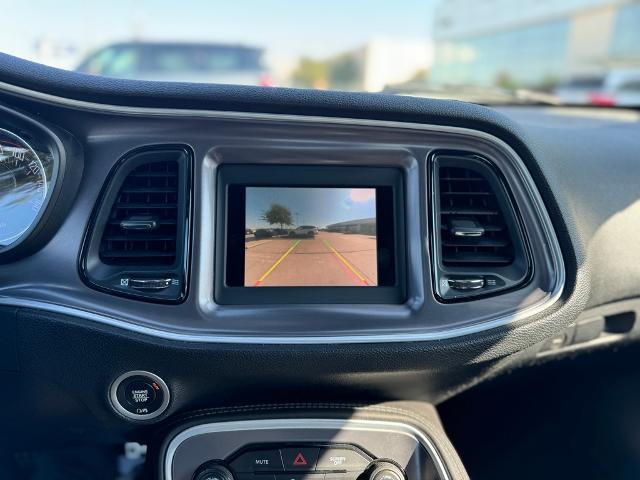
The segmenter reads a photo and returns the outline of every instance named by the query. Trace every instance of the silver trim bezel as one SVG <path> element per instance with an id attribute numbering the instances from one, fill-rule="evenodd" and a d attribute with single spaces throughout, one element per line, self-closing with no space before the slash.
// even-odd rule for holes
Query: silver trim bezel
<path id="1" fill-rule="evenodd" d="M 121 415 L 131 420 L 140 421 L 150 420 L 158 417 L 166 411 L 169 405 L 171 397 L 169 389 L 166 383 L 159 376 L 148 371 L 140 370 L 135 370 L 126 372 L 116 378 L 112 383 L 109 390 L 109 397 L 112 407 Z M 117 390 L 122 382 L 134 376 L 145 376 L 158 383 L 163 391 L 163 401 L 157 410 L 147 415 L 134 414 L 125 409 L 120 403 L 117 397 Z"/>
<path id="2" fill-rule="evenodd" d="M 566 282 L 566 274 L 562 253 L 551 221 L 534 181 L 522 160 L 508 144 L 491 134 L 466 128 L 393 121 L 264 113 L 257 113 L 122 106 L 103 104 L 71 99 L 34 91 L 0 82 L 0 91 L 70 108 L 92 111 L 128 115 L 162 116 L 248 120 L 289 121 L 304 123 L 316 123 L 394 128 L 408 130 L 451 133 L 477 138 L 497 147 L 508 156 L 534 206 L 542 231 L 547 241 L 551 261 L 554 267 L 554 286 L 546 296 L 526 308 L 488 320 L 452 328 L 445 327 L 421 333 L 412 332 L 354 335 L 321 335 L 305 337 L 287 336 L 262 336 L 197 333 L 164 329 L 142 325 L 78 308 L 55 304 L 47 301 L 7 297 L 0 297 L 0 305 L 33 308 L 73 316 L 144 335 L 168 340 L 188 342 L 251 344 L 330 344 L 408 342 L 441 340 L 479 333 L 532 317 L 546 310 L 560 299 Z M 205 310 L 214 306 L 205 303 Z M 207 286 L 207 282 L 202 280 L 201 287 Z"/>
<path id="3" fill-rule="evenodd" d="M 347 420 L 314 418 L 308 419 L 295 418 L 297 419 L 275 419 L 253 420 L 210 423 L 190 427 L 176 435 L 167 446 L 166 453 L 163 463 L 163 472 L 165 480 L 172 480 L 172 467 L 175 454 L 179 446 L 186 440 L 199 435 L 224 432 L 264 430 L 281 430 L 292 429 L 301 430 L 318 429 L 364 431 L 393 431 L 410 435 L 430 454 L 442 480 L 450 480 L 450 475 L 440 454 L 434 443 L 426 433 L 408 424 L 384 421 L 351 419 Z"/>

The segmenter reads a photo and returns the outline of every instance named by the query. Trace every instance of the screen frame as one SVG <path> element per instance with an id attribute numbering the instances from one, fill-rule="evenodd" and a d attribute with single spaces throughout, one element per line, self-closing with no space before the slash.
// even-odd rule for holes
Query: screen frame
<path id="1" fill-rule="evenodd" d="M 221 166 L 218 170 L 217 180 L 215 261 L 214 270 L 214 298 L 217 303 L 234 305 L 303 304 L 400 304 L 406 300 L 406 265 L 404 185 L 402 170 L 394 167 L 313 166 L 295 165 L 251 165 L 236 164 Z M 393 284 L 367 287 L 351 286 L 315 286 L 293 287 L 284 286 L 259 288 L 227 285 L 228 269 L 242 265 L 242 275 L 244 275 L 244 250 L 239 253 L 230 246 L 229 235 L 238 230 L 238 223 L 242 223 L 242 235 L 245 227 L 244 203 L 242 207 L 242 215 L 234 215 L 235 221 L 228 213 L 238 201 L 238 187 L 242 188 L 242 202 L 244 202 L 244 187 L 315 188 L 376 188 L 376 197 L 381 187 L 389 191 L 389 197 L 393 200 L 391 208 L 380 219 L 380 203 L 377 198 L 377 222 L 390 223 L 388 231 L 391 236 L 388 240 L 393 245 L 392 264 Z M 243 258 L 238 262 L 240 253 Z"/>

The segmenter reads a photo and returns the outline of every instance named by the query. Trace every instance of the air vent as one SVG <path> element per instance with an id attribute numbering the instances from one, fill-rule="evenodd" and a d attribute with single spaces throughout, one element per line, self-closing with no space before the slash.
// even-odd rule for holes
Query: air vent
<path id="1" fill-rule="evenodd" d="M 172 302 L 182 301 L 186 295 L 190 224 L 189 219 L 191 170 L 192 156 L 189 150 L 181 147 L 163 147 L 150 147 L 135 151 L 123 158 L 114 170 L 97 206 L 83 247 L 81 269 L 87 284 L 103 291 L 148 300 Z"/>
<path id="2" fill-rule="evenodd" d="M 502 266 L 511 264 L 515 258 L 508 228 L 499 203 L 493 188 L 484 175 L 469 168 L 455 167 L 441 167 L 439 179 L 442 255 L 443 264 L 447 266 L 474 265 L 495 265 Z"/>
<path id="3" fill-rule="evenodd" d="M 433 214 L 434 238 L 434 251 L 438 254 L 434 263 L 436 287 L 440 297 L 446 299 L 455 299 L 481 295 L 515 287 L 524 281 L 531 269 L 516 211 L 500 175 L 488 161 L 475 156 L 437 155 L 433 162 L 434 209 Z"/>
<path id="4" fill-rule="evenodd" d="M 110 265 L 173 265 L 176 259 L 178 210 L 179 204 L 179 166 L 177 160 L 147 163 L 135 168 L 124 180 L 111 211 L 103 235 L 100 247 L 100 258 L 103 263 Z"/>

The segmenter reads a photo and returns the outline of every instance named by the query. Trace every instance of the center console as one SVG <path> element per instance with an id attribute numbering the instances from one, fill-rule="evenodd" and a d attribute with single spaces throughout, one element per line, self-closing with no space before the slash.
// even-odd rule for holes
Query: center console
<path id="1" fill-rule="evenodd" d="M 362 407 L 348 409 L 342 406 L 321 406 L 312 416 L 303 417 L 292 412 L 295 408 L 291 406 L 270 407 L 270 411 L 255 416 L 254 407 L 247 408 L 222 421 L 195 420 L 174 430 L 168 437 L 162 449 L 162 478 L 169 480 L 443 480 L 468 477 L 437 419 L 437 414 L 426 405 L 416 404 L 419 408 L 382 406 Z"/>

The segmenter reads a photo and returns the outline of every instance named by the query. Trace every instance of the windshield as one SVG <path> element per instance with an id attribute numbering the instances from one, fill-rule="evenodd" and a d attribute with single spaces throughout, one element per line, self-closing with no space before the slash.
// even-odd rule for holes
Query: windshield
<path id="1" fill-rule="evenodd" d="M 481 103 L 525 103 L 615 106 L 640 106 L 640 0 L 525 0 L 519 1 L 489 0 L 326 0 L 319 2 L 239 0 L 227 1 L 114 0 L 107 2 L 60 0 L 56 2 L 3 0 L 4 12 L 10 12 L 10 21 L 3 22 L 2 52 L 48 65 L 90 74 L 131 79 L 239 84 L 390 93 L 440 98 L 453 98 Z"/>

